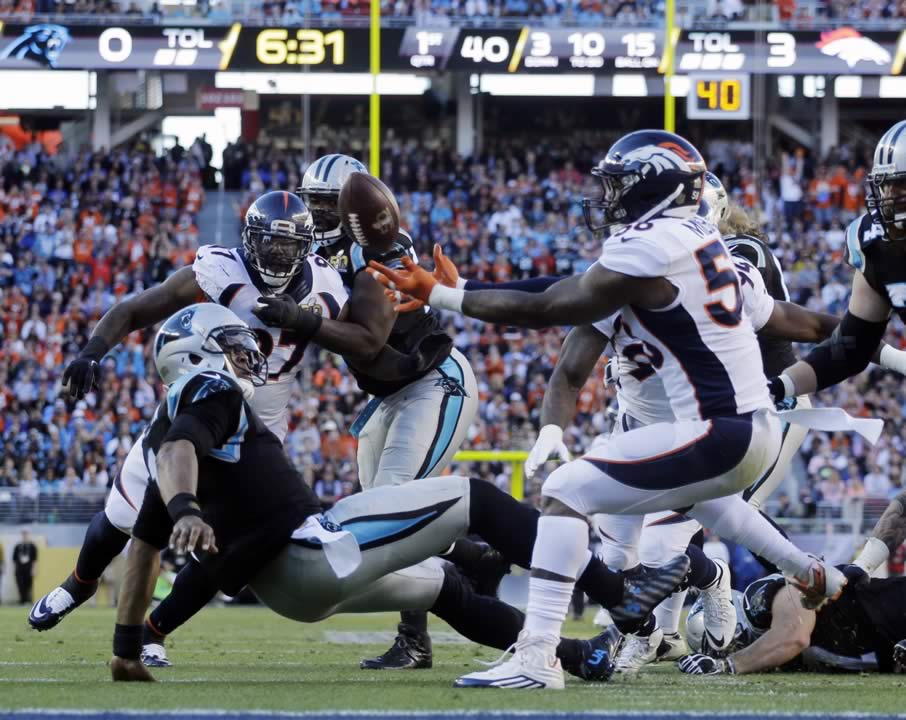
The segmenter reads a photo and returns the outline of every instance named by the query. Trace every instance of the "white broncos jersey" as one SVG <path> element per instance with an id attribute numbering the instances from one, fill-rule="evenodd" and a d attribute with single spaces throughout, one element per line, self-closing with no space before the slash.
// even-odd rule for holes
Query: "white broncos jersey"
<path id="1" fill-rule="evenodd" d="M 743 260 L 732 259 L 715 226 L 696 216 L 685 220 L 663 218 L 618 229 L 605 243 L 600 263 L 609 269 L 636 277 L 664 277 L 678 289 L 676 300 L 666 309 L 654 311 L 628 306 L 594 326 L 612 340 L 618 361 L 618 400 L 621 410 L 645 424 L 736 415 L 771 406 L 754 327 L 760 329 L 770 317 L 774 305 L 757 270 Z"/>
<path id="2" fill-rule="evenodd" d="M 193 268 L 198 285 L 211 300 L 229 308 L 248 324 L 258 337 L 260 346 L 268 361 L 268 382 L 263 386 L 256 389 L 250 404 L 257 415 L 282 443 L 288 428 L 287 408 L 296 379 L 296 374 L 308 343 L 298 341 L 291 332 L 267 327 L 251 312 L 263 294 L 245 263 L 241 249 L 207 245 L 199 249 Z M 284 291 L 292 295 L 302 307 L 335 320 L 348 300 L 348 296 L 339 273 L 320 257 L 310 254 L 300 273 L 296 275 Z"/>

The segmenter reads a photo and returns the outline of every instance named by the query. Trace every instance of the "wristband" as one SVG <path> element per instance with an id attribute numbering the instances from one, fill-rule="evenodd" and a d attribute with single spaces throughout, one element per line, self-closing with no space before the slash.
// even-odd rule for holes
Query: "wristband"
<path id="1" fill-rule="evenodd" d="M 320 329 L 323 323 L 323 318 L 320 314 L 305 310 L 300 310 L 294 328 L 295 332 L 302 336 L 302 340 L 306 341 L 313 337 Z"/>
<path id="2" fill-rule="evenodd" d="M 906 352 L 897 349 L 885 344 L 881 349 L 879 359 L 882 367 L 906 374 Z"/>
<path id="3" fill-rule="evenodd" d="M 116 624 L 113 640 L 113 655 L 124 659 L 135 660 L 139 660 L 140 658 L 143 641 L 143 625 L 128 625 Z"/>
<path id="4" fill-rule="evenodd" d="M 80 352 L 79 357 L 96 361 L 100 361 L 109 351 L 109 347 L 104 339 L 96 335 L 90 338 L 85 346 Z"/>
<path id="5" fill-rule="evenodd" d="M 737 674 L 736 668 L 734 663 L 731 657 L 727 657 L 725 660 L 726 672 L 733 675 Z"/>
<path id="6" fill-rule="evenodd" d="M 466 279 L 461 276 L 457 278 L 456 285 L 456 289 L 465 290 L 468 282 Z"/>
<path id="7" fill-rule="evenodd" d="M 449 288 L 438 283 L 435 285 L 430 294 L 428 304 L 436 309 L 447 310 L 462 313 L 462 306 L 465 295 L 465 290 L 459 289 Z"/>
<path id="8" fill-rule="evenodd" d="M 887 545 L 877 537 L 870 537 L 857 558 L 853 563 L 861 568 L 870 576 L 884 563 L 888 560 L 889 554 L 889 549 Z"/>
<path id="9" fill-rule="evenodd" d="M 177 493 L 167 504 L 167 510 L 174 523 L 178 522 L 182 517 L 189 516 L 203 517 L 197 498 L 193 493 Z"/>
<path id="10" fill-rule="evenodd" d="M 779 376 L 779 378 L 783 385 L 784 389 L 784 399 L 796 396 L 796 388 L 794 382 L 790 376 L 784 373 Z"/>

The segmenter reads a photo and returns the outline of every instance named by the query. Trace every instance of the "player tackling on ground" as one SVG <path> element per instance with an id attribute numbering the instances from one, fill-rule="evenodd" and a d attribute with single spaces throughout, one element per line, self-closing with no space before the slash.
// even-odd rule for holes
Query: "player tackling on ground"
<path id="1" fill-rule="evenodd" d="M 665 359 L 659 373 L 677 420 L 624 432 L 599 451 L 556 469 L 542 488 L 544 508 L 533 555 L 526 623 L 512 659 L 491 670 L 461 677 L 463 687 L 563 688 L 563 674 L 552 652 L 570 602 L 578 564 L 587 543 L 586 516 L 596 513 L 633 514 L 681 508 L 704 525 L 767 558 L 794 578 L 815 605 L 840 593 L 846 578 L 796 549 L 735 493 L 744 490 L 775 462 L 781 445 L 780 425 L 767 392 L 756 338 L 742 310 L 738 277 L 716 227 L 698 216 L 705 167 L 699 151 L 681 137 L 661 131 L 638 131 L 619 140 L 592 172 L 602 183 L 602 197 L 585 201 L 586 220 L 593 231 L 611 230 L 598 263 L 583 274 L 560 281 L 540 295 L 507 290 L 465 291 L 442 287 L 430 273 L 408 262 L 403 272 L 375 265 L 399 290 L 434 306 L 490 321 L 530 327 L 589 324 L 621 311 L 624 324 Z"/>

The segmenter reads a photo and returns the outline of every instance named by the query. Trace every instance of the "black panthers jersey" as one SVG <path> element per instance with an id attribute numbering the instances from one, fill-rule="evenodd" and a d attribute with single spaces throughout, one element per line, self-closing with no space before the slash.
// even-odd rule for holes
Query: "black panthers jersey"
<path id="1" fill-rule="evenodd" d="M 401 354 L 414 358 L 412 375 L 402 380 L 388 381 L 369 375 L 367 369 L 360 369 L 349 363 L 350 369 L 362 390 L 378 397 L 385 397 L 398 391 L 441 365 L 449 355 L 453 346 L 453 340 L 442 330 L 438 313 L 430 308 L 422 310 L 399 314 L 386 344 Z M 359 245 L 345 234 L 334 243 L 318 247 L 317 253 L 328 261 L 342 276 L 344 284 L 351 293 L 356 276 L 367 267 L 370 260 L 376 260 L 391 268 L 402 266 L 401 259 L 407 255 L 418 261 L 411 238 L 401 230 L 398 240 L 390 251 L 382 255 Z"/>
<path id="2" fill-rule="evenodd" d="M 882 226 L 873 222 L 870 214 L 865 214 L 850 223 L 846 232 L 847 261 L 856 270 L 861 272 L 870 286 L 889 303 L 892 309 L 902 320 L 906 320 L 906 242 L 891 242 L 887 239 Z"/>
<path id="3" fill-rule="evenodd" d="M 850 582 L 837 600 L 826 604 L 817 614 L 815 627 L 811 636 L 811 644 L 839 656 L 856 658 L 872 653 L 876 654 L 880 671 L 890 671 L 892 664 L 892 649 L 895 644 L 906 637 L 906 605 L 903 600 L 906 595 L 906 578 L 874 579 L 867 582 Z M 772 605 L 774 598 L 787 584 L 781 575 L 771 575 L 749 584 L 744 593 L 744 610 L 753 641 L 770 629 L 772 618 Z"/>
<path id="4" fill-rule="evenodd" d="M 784 282 L 782 270 L 777 260 L 766 243 L 759 237 L 743 234 L 724 237 L 724 240 L 732 254 L 743 258 L 757 268 L 763 279 L 768 292 L 774 300 L 789 301 L 789 294 Z M 779 375 L 785 369 L 797 361 L 790 341 L 780 339 L 758 334 L 758 340 L 766 376 L 771 377 Z"/>
<path id="5" fill-rule="evenodd" d="M 159 548 L 166 547 L 173 525 L 157 488 L 156 456 L 163 442 L 181 440 L 192 441 L 199 459 L 197 495 L 205 520 L 214 530 L 219 552 L 201 559 L 224 593 L 234 595 L 271 559 L 289 542 L 291 534 L 307 517 L 320 511 L 318 499 L 289 462 L 277 437 L 264 426 L 244 400 L 241 389 L 232 376 L 212 370 L 199 370 L 182 377 L 171 385 L 143 439 L 143 455 L 152 480 L 135 525 L 135 536 Z"/>

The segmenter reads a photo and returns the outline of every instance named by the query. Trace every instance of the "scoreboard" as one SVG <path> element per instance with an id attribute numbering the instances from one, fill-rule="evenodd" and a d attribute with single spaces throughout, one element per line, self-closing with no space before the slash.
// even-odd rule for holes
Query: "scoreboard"
<path id="1" fill-rule="evenodd" d="M 334 72 L 369 72 L 369 29 L 358 27 L 327 27 L 216 25 L 136 25 L 94 26 L 50 23 L 14 24 L 0 22 L 0 69 L 50 68 L 92 70 L 109 69 L 182 69 L 258 71 L 297 71 L 301 67 Z M 510 28 L 382 28 L 381 33 L 381 68 L 388 72 L 453 71 L 488 73 L 591 73 L 600 75 L 639 73 L 656 77 L 665 67 L 666 36 L 662 28 L 545 27 L 528 25 Z M 736 75 L 825 75 L 902 76 L 906 62 L 906 29 L 864 32 L 844 27 L 828 31 L 706 31 L 684 30 L 673 36 L 676 74 L 721 73 Z M 735 86 L 726 85 L 731 97 Z M 710 91 L 704 86 L 705 101 Z"/>

